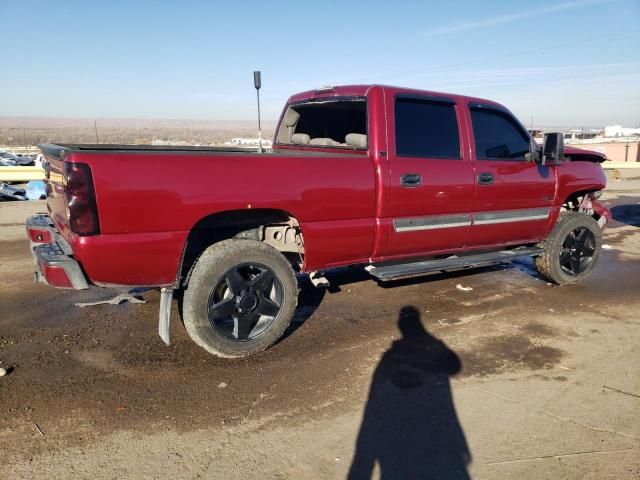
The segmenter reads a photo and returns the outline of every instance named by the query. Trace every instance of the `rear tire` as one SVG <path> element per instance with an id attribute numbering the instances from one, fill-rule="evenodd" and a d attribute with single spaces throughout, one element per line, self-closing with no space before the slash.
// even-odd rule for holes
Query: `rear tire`
<path id="1" fill-rule="evenodd" d="M 549 281 L 559 285 L 580 282 L 591 273 L 599 257 L 602 245 L 602 234 L 599 226 L 595 220 L 587 214 L 576 212 L 562 212 L 555 226 L 550 234 L 541 244 L 544 249 L 543 254 L 535 258 L 535 266 L 540 275 Z"/>
<path id="2" fill-rule="evenodd" d="M 242 357 L 265 350 L 279 340 L 293 319 L 297 303 L 298 292 L 295 274 L 288 260 L 273 247 L 254 240 L 226 240 L 208 247 L 197 261 L 184 294 L 183 307 L 183 322 L 188 333 L 195 342 L 210 353 L 225 358 Z"/>

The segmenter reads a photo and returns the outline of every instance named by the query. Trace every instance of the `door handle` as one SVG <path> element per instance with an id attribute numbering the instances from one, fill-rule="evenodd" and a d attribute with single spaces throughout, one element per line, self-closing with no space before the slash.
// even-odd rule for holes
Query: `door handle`
<path id="1" fill-rule="evenodd" d="M 408 173 L 401 176 L 401 186 L 409 188 L 417 187 L 421 185 L 421 175 L 417 174 L 412 174 Z"/>
<path id="2" fill-rule="evenodd" d="M 489 173 L 480 173 L 478 176 L 478 184 L 483 185 L 490 185 L 494 183 L 494 178 L 493 174 Z"/>

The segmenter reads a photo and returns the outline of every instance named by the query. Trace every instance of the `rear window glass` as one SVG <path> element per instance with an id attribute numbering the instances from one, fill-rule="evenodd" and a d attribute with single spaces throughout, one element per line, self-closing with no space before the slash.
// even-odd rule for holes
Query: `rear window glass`
<path id="1" fill-rule="evenodd" d="M 330 138 L 339 142 L 344 142 L 347 134 L 352 133 L 366 134 L 366 103 L 362 101 L 339 101 L 337 102 L 317 103 L 305 104 L 293 107 L 301 115 L 296 128 L 296 133 L 306 133 L 312 138 Z"/>
<path id="2" fill-rule="evenodd" d="M 410 98 L 397 98 L 395 105 L 396 154 L 400 156 L 408 156 L 429 158 L 456 159 L 460 158 L 459 136 L 455 108 L 453 104 Z"/>
<path id="3" fill-rule="evenodd" d="M 355 97 L 340 99 L 315 100 L 303 103 L 289 105 L 282 120 L 277 136 L 278 143 L 318 146 L 366 148 L 367 122 L 367 106 L 365 98 Z M 350 134 L 354 134 L 358 137 L 348 144 L 346 137 Z"/>

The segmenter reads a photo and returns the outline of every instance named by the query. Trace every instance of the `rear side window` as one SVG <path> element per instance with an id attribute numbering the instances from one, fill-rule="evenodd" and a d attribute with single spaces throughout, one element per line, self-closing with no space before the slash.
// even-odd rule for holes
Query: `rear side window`
<path id="1" fill-rule="evenodd" d="M 459 135 L 454 104 L 435 101 L 410 98 L 397 98 L 395 104 L 396 155 L 403 156 L 448 159 L 460 159 Z"/>
<path id="2" fill-rule="evenodd" d="M 494 159 L 525 160 L 524 155 L 529 152 L 530 148 L 529 138 L 524 133 L 507 114 L 497 111 L 478 108 L 471 108 L 471 115 L 475 140 L 476 154 L 477 159 Z"/>

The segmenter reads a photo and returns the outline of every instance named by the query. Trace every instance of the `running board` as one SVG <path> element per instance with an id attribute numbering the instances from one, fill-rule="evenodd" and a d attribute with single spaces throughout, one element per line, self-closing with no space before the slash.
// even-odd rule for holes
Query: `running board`
<path id="1" fill-rule="evenodd" d="M 485 253 L 462 256 L 452 256 L 447 258 L 410 263 L 379 266 L 369 265 L 366 269 L 370 274 L 381 281 L 389 281 L 404 277 L 424 274 L 432 272 L 472 267 L 512 260 L 519 257 L 526 256 L 536 256 L 542 253 L 543 249 L 539 247 L 520 247 L 514 249 Z"/>

